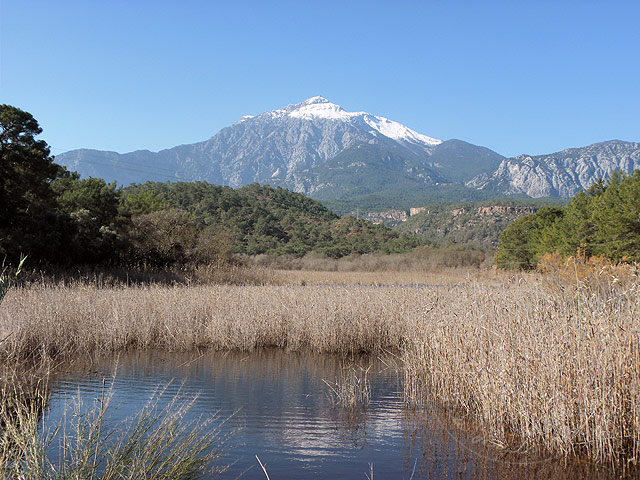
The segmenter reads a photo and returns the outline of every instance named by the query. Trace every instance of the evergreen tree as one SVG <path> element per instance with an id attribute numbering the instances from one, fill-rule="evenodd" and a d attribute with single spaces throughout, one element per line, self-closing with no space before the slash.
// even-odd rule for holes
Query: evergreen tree
<path id="1" fill-rule="evenodd" d="M 563 210 L 556 207 L 545 207 L 532 214 L 515 220 L 499 237 L 499 245 L 496 260 L 498 267 L 508 269 L 532 269 L 536 267 L 539 256 L 550 249 L 554 249 L 553 240 L 556 236 L 553 231 L 556 227 L 556 223 L 562 218 Z"/>
<path id="2" fill-rule="evenodd" d="M 542 209 L 535 214 L 520 218 L 514 222 L 501 234 L 497 257 L 498 266 L 504 268 L 534 268 L 540 254 L 558 252 L 565 257 L 580 254 L 588 257 L 601 255 L 615 262 L 626 261 L 640 261 L 640 170 L 637 170 L 628 176 L 621 172 L 614 172 L 607 183 L 601 180 L 597 182 L 585 192 L 580 192 L 574 196 L 565 209 Z"/>
<path id="3" fill-rule="evenodd" d="M 32 259 L 52 255 L 61 240 L 56 233 L 58 220 L 55 211 L 55 195 L 51 188 L 50 182 L 60 173 L 60 167 L 53 163 L 49 148 L 45 141 L 35 139 L 42 131 L 37 122 L 31 114 L 9 105 L 0 105 L 0 255 L 8 256 L 12 261 L 16 261 L 21 252 L 30 254 Z"/>

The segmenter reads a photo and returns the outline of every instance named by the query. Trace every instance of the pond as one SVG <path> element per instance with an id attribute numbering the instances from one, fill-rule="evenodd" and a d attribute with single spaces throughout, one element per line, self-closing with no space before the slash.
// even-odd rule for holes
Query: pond
<path id="1" fill-rule="evenodd" d="M 220 463 L 228 468 L 215 478 L 265 479 L 265 475 L 256 458 L 263 463 L 271 480 L 321 478 L 325 479 L 356 478 L 396 479 L 459 478 L 614 478 L 583 461 L 567 465 L 554 459 L 507 453 L 488 447 L 478 435 L 466 432 L 450 419 L 433 409 L 417 411 L 405 408 L 400 375 L 393 358 L 361 358 L 353 362 L 337 356 L 269 350 L 250 353 L 210 351 L 186 354 L 158 352 L 134 352 L 92 362 L 77 362 L 53 382 L 51 399 L 46 417 L 48 423 L 54 424 L 59 421 L 68 405 L 78 398 L 89 404 L 102 395 L 105 387 L 111 392 L 110 421 L 117 422 L 129 418 L 142 408 L 159 388 L 167 388 L 160 401 L 167 402 L 177 394 L 189 397 L 198 395 L 190 413 L 191 417 L 216 414 L 218 428 L 229 434 Z M 350 409 L 337 406 L 330 388 L 348 366 L 361 373 L 360 366 L 369 368 L 367 376 L 370 387 L 370 402 L 366 408 Z"/>

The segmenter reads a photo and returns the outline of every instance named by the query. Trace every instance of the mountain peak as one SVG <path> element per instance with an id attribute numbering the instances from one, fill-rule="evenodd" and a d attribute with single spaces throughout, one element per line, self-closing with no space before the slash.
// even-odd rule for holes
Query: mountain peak
<path id="1" fill-rule="evenodd" d="M 287 115 L 288 117 L 312 121 L 319 120 L 339 121 L 344 123 L 357 124 L 367 129 L 370 133 L 381 134 L 395 140 L 406 141 L 411 143 L 432 146 L 442 143 L 443 141 L 420 134 L 397 122 L 365 112 L 350 112 L 345 110 L 339 105 L 332 103 L 324 97 L 314 96 L 298 104 L 290 105 L 283 110 L 277 110 L 278 115 Z"/>
<path id="2" fill-rule="evenodd" d="M 315 97 L 311 97 L 299 104 L 299 106 L 304 106 L 317 104 L 321 104 L 332 103 L 330 102 L 326 98 L 319 96 L 313 96 Z"/>
<path id="3" fill-rule="evenodd" d="M 318 96 L 314 96 L 298 104 L 292 105 L 286 108 L 289 117 L 300 118 L 308 120 L 323 119 L 349 121 L 354 114 L 346 111 L 340 106 L 331 102 L 325 98 Z"/>

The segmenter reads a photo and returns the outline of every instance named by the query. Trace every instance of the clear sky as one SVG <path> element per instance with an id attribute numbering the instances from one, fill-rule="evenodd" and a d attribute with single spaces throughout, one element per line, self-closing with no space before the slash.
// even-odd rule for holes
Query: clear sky
<path id="1" fill-rule="evenodd" d="M 508 156 L 521 153 L 540 154 L 611 139 L 640 141 L 640 1 L 517 2 L 453 1 L 278 1 L 46 0 L 0 0 L 0 101 L 33 113 L 45 131 L 41 137 L 57 152 L 84 147 L 124 152 L 139 149 L 156 150 L 207 139 L 245 114 L 256 114 L 321 95 L 351 111 L 365 111 L 393 119 L 429 136 L 444 139 L 457 138 L 488 147 Z"/>

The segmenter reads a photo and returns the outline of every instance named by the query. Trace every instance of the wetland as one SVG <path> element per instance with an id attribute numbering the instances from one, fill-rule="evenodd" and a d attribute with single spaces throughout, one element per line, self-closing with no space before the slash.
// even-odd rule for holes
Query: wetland
<path id="1" fill-rule="evenodd" d="M 613 267 L 588 273 L 577 283 L 558 275 L 490 272 L 462 275 L 458 272 L 404 275 L 395 285 L 389 281 L 393 274 L 367 273 L 355 285 L 352 272 L 280 272 L 277 283 L 257 285 L 105 285 L 94 282 L 32 283 L 9 291 L 0 312 L 4 365 L 38 365 L 51 373 L 41 394 L 47 402 L 37 413 L 41 425 L 31 433 L 36 444 L 42 440 L 43 422 L 54 425 L 75 397 L 88 407 L 108 395 L 111 427 L 138 414 L 157 389 L 165 391 L 157 401 L 161 407 L 177 395 L 185 396 L 189 406 L 180 420 L 185 425 L 212 425 L 208 438 L 216 455 L 207 458 L 206 478 L 262 478 L 265 473 L 255 456 L 261 460 L 270 478 L 360 478 L 374 474 L 378 478 L 611 478 L 637 476 L 639 375 L 638 350 L 640 307 L 637 275 Z M 36 452 L 42 462 L 56 464 L 56 449 Z M 30 376 L 15 370 L 13 385 Z M 93 477 L 101 470 L 88 464 Z M 5 424 L 18 416 L 4 415 Z M 100 433 L 103 424 L 89 425 Z M 21 455 L 37 455 L 25 448 Z M 89 461 L 99 455 L 84 453 Z"/>

